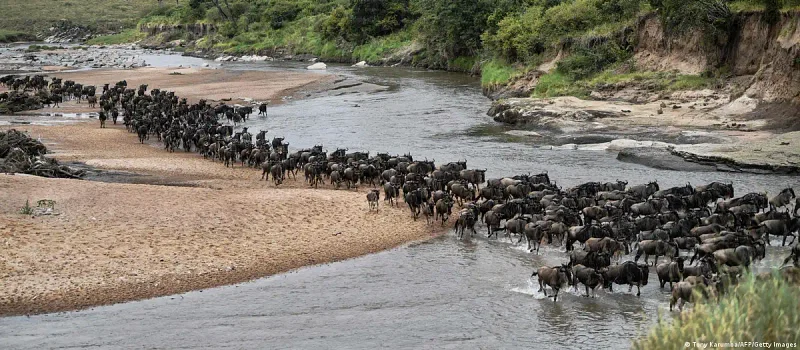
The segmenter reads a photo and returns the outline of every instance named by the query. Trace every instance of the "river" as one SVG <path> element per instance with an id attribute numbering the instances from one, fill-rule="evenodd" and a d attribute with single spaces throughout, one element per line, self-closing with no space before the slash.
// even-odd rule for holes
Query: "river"
<path id="1" fill-rule="evenodd" d="M 66 313 L 0 318 L 0 344 L 9 349 L 73 348 L 290 348 L 294 349 L 455 348 L 630 348 L 631 340 L 645 333 L 662 314 L 668 319 L 668 290 L 660 290 L 653 270 L 640 298 L 618 285 L 613 293 L 599 290 L 597 299 L 581 297 L 583 291 L 562 293 L 557 304 L 537 291 L 538 283 L 528 277 L 537 266 L 566 262 L 566 253 L 546 245 L 538 256 L 502 240 L 487 240 L 481 236 L 459 242 L 452 234 L 347 261 L 310 267 L 238 285 Z M 405 68 L 356 68 L 330 65 L 328 71 L 348 78 L 388 86 L 384 91 L 343 95 L 323 95 L 270 107 L 268 118 L 253 118 L 248 124 L 251 130 L 268 129 L 270 136 L 285 136 L 293 149 L 322 144 L 330 151 L 338 147 L 402 154 L 409 153 L 441 163 L 466 159 L 470 168 L 487 168 L 487 177 L 546 171 L 563 187 L 590 181 L 626 180 L 633 184 L 657 180 L 662 187 L 723 181 L 735 183 L 737 194 L 799 186 L 797 177 L 727 173 L 666 171 L 618 161 L 614 152 L 535 145 L 494 132 L 494 123 L 485 113 L 491 102 L 480 94 L 479 80 L 464 75 Z M 228 63 L 225 69 L 303 69 L 298 63 Z M 757 264 L 759 270 L 779 264 L 787 249 L 768 248 L 768 259 Z"/>

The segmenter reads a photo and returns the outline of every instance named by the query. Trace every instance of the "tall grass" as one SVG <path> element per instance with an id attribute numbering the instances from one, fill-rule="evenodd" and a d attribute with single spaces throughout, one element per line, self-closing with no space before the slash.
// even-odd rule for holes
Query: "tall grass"
<path id="1" fill-rule="evenodd" d="M 13 30 L 8 30 L 0 29 L 0 43 L 5 43 L 21 41 L 28 41 L 36 39 L 33 35 L 19 31 Z"/>
<path id="2" fill-rule="evenodd" d="M 588 96 L 588 91 L 583 85 L 574 81 L 564 74 L 556 70 L 552 72 L 541 76 L 537 85 L 532 93 L 532 97 L 541 98 L 545 98 L 561 96 L 574 96 L 583 98 Z"/>
<path id="3" fill-rule="evenodd" d="M 493 59 L 481 65 L 481 84 L 486 87 L 501 85 L 509 82 L 512 77 L 518 73 L 516 69 L 511 65 L 501 60 Z"/>
<path id="4" fill-rule="evenodd" d="M 686 342 L 746 342 L 750 341 L 771 343 L 778 342 L 800 344 L 800 287 L 786 283 L 782 278 L 775 278 L 765 281 L 759 281 L 751 275 L 718 302 L 704 302 L 695 304 L 691 311 L 686 311 L 682 317 L 671 322 L 660 321 L 647 336 L 634 342 L 634 349 L 684 349 Z"/>

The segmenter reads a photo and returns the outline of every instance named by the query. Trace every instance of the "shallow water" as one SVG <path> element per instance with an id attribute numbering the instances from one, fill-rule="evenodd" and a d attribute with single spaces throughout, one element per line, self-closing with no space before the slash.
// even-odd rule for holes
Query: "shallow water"
<path id="1" fill-rule="evenodd" d="M 581 292 L 562 292 L 556 304 L 539 292 L 537 282 L 528 278 L 536 266 L 566 262 L 566 255 L 559 248 L 543 247 L 539 257 L 503 240 L 470 239 L 460 242 L 450 235 L 351 260 L 307 268 L 243 284 L 75 312 L 24 317 L 0 318 L 0 343 L 5 348 L 233 348 L 532 348 L 625 348 L 655 322 L 659 313 L 668 314 L 667 291 L 659 290 L 654 272 L 638 299 L 623 286 L 615 286 L 614 293 L 598 292 L 598 298 L 583 298 Z M 285 136 L 293 149 L 322 144 L 331 152 L 337 147 L 402 154 L 407 152 L 442 163 L 466 159 L 470 168 L 487 168 L 489 177 L 546 170 L 562 187 L 589 181 L 628 180 L 632 184 L 658 180 L 662 187 L 716 181 L 734 182 L 737 192 L 776 190 L 788 186 L 798 186 L 797 177 L 720 173 L 696 173 L 656 170 L 615 160 L 615 153 L 598 150 L 540 146 L 502 137 L 502 133 L 478 133 L 474 131 L 495 124 L 485 114 L 490 102 L 480 94 L 478 80 L 463 75 L 403 68 L 356 68 L 331 66 L 329 72 L 391 87 L 383 92 L 314 98 L 269 108 L 269 118 L 252 118 L 249 130 L 270 129 L 269 136 Z M 228 69 L 299 69 L 306 64 L 292 63 L 230 63 Z M 770 248 L 767 260 L 758 264 L 758 268 L 779 264 L 787 249 Z"/>

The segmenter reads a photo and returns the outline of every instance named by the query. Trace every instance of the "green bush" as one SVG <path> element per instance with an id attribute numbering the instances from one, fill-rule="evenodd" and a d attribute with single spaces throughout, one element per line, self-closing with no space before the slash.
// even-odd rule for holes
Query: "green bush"
<path id="1" fill-rule="evenodd" d="M 350 29 L 356 42 L 361 43 L 372 37 L 387 35 L 401 29 L 412 16 L 409 0 L 353 0 L 350 23 Z"/>
<path id="2" fill-rule="evenodd" d="M 686 341 L 707 342 L 755 341 L 768 343 L 779 342 L 800 343 L 800 330 L 797 326 L 800 322 L 800 288 L 789 284 L 779 277 L 760 282 L 752 275 L 716 302 L 697 302 L 692 309 L 670 323 L 662 320 L 643 338 L 634 343 L 634 349 L 684 349 Z"/>
<path id="3" fill-rule="evenodd" d="M 557 70 L 561 73 L 573 79 L 585 79 L 597 73 L 618 62 L 621 62 L 631 57 L 630 52 L 622 49 L 615 43 L 607 40 L 606 42 L 592 47 L 578 47 L 569 55 L 557 63 Z"/>

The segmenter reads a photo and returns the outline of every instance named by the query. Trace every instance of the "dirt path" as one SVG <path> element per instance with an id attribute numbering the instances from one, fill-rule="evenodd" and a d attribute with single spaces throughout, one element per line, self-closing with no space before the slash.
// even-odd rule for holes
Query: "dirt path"
<path id="1" fill-rule="evenodd" d="M 78 161 L 103 169 L 128 171 L 163 179 L 174 185 L 125 184 L 42 178 L 22 175 L 0 175 L 0 281 L 0 316 L 61 311 L 183 292 L 245 281 L 308 265 L 341 260 L 387 249 L 411 241 L 426 238 L 441 232 L 440 225 L 427 226 L 424 220 L 413 221 L 406 207 L 390 208 L 382 205 L 379 213 L 369 212 L 365 198 L 366 188 L 355 190 L 309 189 L 300 178 L 288 181 L 279 188 L 260 180 L 260 170 L 239 167 L 227 168 L 193 153 L 168 153 L 156 145 L 139 145 L 136 135 L 125 131 L 121 125 L 100 129 L 95 120 L 67 125 L 47 126 L 30 125 L 0 126 L 25 130 L 36 138 L 41 138 L 52 152 L 51 156 L 62 161 Z M 42 199 L 55 200 L 58 215 L 32 216 L 19 214 L 27 199 L 33 203 Z"/>

